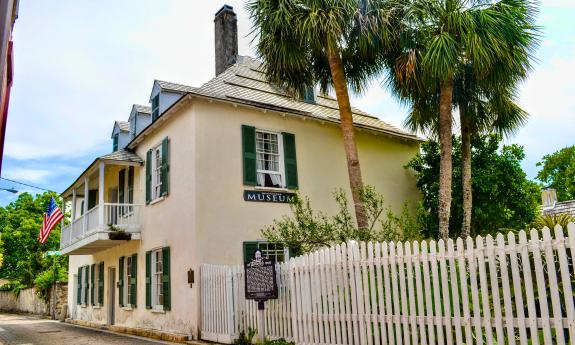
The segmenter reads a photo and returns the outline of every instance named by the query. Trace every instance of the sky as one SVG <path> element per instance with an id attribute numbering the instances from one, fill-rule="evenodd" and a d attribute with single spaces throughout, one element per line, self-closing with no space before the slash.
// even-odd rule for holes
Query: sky
<path id="1" fill-rule="evenodd" d="M 127 121 L 133 103 L 148 104 L 154 78 L 198 87 L 215 75 L 213 20 L 214 13 L 225 3 L 233 6 L 238 15 L 239 54 L 254 56 L 250 20 L 245 8 L 246 0 L 209 1 L 205 0 L 102 0 L 96 1 L 80 0 L 26 0 L 20 2 L 19 16 L 14 28 L 15 70 L 7 127 L 2 176 L 62 193 L 96 157 L 112 150 L 111 132 L 115 120 Z M 575 0 L 541 0 L 537 24 L 542 27 L 542 42 L 536 53 L 537 63 L 531 76 L 521 87 L 519 102 L 530 115 L 530 121 L 512 137 L 506 139 L 506 143 L 517 143 L 525 147 L 526 157 L 522 166 L 530 178 L 535 178 L 538 170 L 536 164 L 544 155 L 575 144 L 575 49 Z M 381 80 L 375 80 L 364 95 L 354 95 L 352 104 L 394 125 L 401 127 L 408 110 L 400 105 L 382 85 Z M 0 188 L 14 188 L 21 192 L 39 192 L 31 188 L 0 180 Z M 5 205 L 18 196 L 0 189 L 0 205 Z"/>

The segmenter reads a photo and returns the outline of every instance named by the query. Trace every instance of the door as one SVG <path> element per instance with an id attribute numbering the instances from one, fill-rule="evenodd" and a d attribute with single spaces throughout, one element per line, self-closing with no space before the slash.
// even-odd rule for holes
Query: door
<path id="1" fill-rule="evenodd" d="M 114 325 L 115 313 L 115 299 L 116 283 L 115 268 L 111 266 L 108 270 L 108 276 L 109 276 L 108 280 L 109 284 L 108 289 L 108 305 L 107 309 L 108 313 L 108 317 L 107 324 L 110 325 Z"/>

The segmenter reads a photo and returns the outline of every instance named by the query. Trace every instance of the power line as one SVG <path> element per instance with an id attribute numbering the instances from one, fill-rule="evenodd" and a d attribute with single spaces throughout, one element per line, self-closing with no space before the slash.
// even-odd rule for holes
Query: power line
<path id="1" fill-rule="evenodd" d="M 57 193 L 57 192 L 47 189 L 29 184 L 22 182 L 14 180 L 8 179 L 9 178 L 0 177 L 0 179 L 11 182 L 15 183 L 29 187 L 37 189 L 46 191 L 51 192 Z"/>

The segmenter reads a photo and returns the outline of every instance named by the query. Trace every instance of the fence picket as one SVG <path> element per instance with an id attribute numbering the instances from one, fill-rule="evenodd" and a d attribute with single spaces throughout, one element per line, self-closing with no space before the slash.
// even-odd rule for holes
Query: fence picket
<path id="1" fill-rule="evenodd" d="M 492 236 L 443 241 L 393 243 L 351 242 L 319 250 L 276 265 L 278 299 L 267 302 L 264 315 L 266 322 L 265 332 L 268 339 L 284 338 L 298 345 L 383 345 L 489 344 L 504 345 L 575 344 L 575 303 L 572 284 L 575 279 L 572 264 L 575 245 L 575 224 L 569 224 L 566 230 L 558 226 L 554 229 L 531 230 L 529 235 L 524 231 L 514 234 Z M 202 339 L 222 343 L 231 343 L 240 332 L 257 328 L 257 303 L 244 297 L 244 268 L 239 265 L 230 266 L 203 264 L 200 269 L 200 327 Z"/>

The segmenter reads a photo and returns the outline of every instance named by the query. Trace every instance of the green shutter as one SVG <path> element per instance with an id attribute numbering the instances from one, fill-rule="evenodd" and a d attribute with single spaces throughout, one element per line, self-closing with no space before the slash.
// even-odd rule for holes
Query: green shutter
<path id="1" fill-rule="evenodd" d="M 82 302 L 81 298 L 82 286 L 82 267 L 78 267 L 77 284 L 77 303 L 79 306 Z"/>
<path id="2" fill-rule="evenodd" d="M 151 310 L 152 306 L 151 293 L 151 251 L 147 251 L 146 254 L 146 304 L 146 308 Z"/>
<path id="3" fill-rule="evenodd" d="M 243 243 L 243 257 L 244 263 L 250 262 L 253 257 L 254 253 L 258 248 L 258 242 L 256 241 L 246 241 L 244 242 Z"/>
<path id="4" fill-rule="evenodd" d="M 243 159 L 243 181 L 244 185 L 248 185 L 253 186 L 257 185 L 257 179 L 256 156 L 256 134 L 255 127 L 244 125 L 242 125 L 242 137 Z"/>
<path id="5" fill-rule="evenodd" d="M 86 305 L 88 305 L 89 291 L 89 286 L 90 268 L 89 266 L 85 266 L 84 269 L 85 279 L 83 280 L 87 283 L 86 284 L 84 287 L 85 292 L 83 304 Z"/>
<path id="6" fill-rule="evenodd" d="M 119 298 L 119 305 L 123 307 L 124 305 L 124 295 L 123 291 L 124 281 L 124 256 L 119 257 L 119 273 L 118 286 L 119 294 L 118 292 Z"/>
<path id="7" fill-rule="evenodd" d="M 104 270 L 105 270 L 104 266 L 104 262 L 99 263 L 99 272 L 98 277 L 99 275 L 98 282 L 98 304 L 103 307 L 104 301 Z"/>
<path id="8" fill-rule="evenodd" d="M 92 305 L 95 305 L 95 264 L 93 264 L 91 265 L 90 286 L 90 300 Z"/>
<path id="9" fill-rule="evenodd" d="M 151 177 L 152 156 L 152 150 L 148 150 L 147 154 L 146 163 L 146 204 L 149 204 L 151 200 L 151 183 L 152 175 Z"/>
<path id="10" fill-rule="evenodd" d="M 170 276 L 170 249 L 171 248 L 167 247 L 162 248 L 163 272 L 163 291 L 164 295 L 163 308 L 165 310 L 171 310 L 171 300 L 170 281 L 171 277 Z"/>
<path id="11" fill-rule="evenodd" d="M 163 139 L 161 148 L 162 152 L 161 163 L 162 164 L 161 169 L 161 183 L 162 181 L 160 195 L 164 196 L 168 195 L 169 191 L 169 170 L 170 172 L 169 163 L 169 144 L 170 142 L 168 137 Z"/>
<path id="12" fill-rule="evenodd" d="M 137 254 L 133 254 L 132 256 L 131 269 L 131 277 L 129 285 L 131 297 L 130 295 L 130 304 L 133 308 L 137 306 Z"/>
<path id="13" fill-rule="evenodd" d="M 152 98 L 152 121 L 155 121 L 159 116 L 159 94 L 158 94 Z"/>
<path id="14" fill-rule="evenodd" d="M 115 134 L 113 138 L 113 150 L 114 152 L 118 150 L 118 146 L 119 136 L 118 134 Z"/>
<path id="15" fill-rule="evenodd" d="M 290 133 L 282 133 L 283 138 L 284 154 L 285 169 L 286 181 L 286 187 L 290 189 L 298 189 L 298 183 L 297 164 L 296 157 L 295 136 Z"/>

